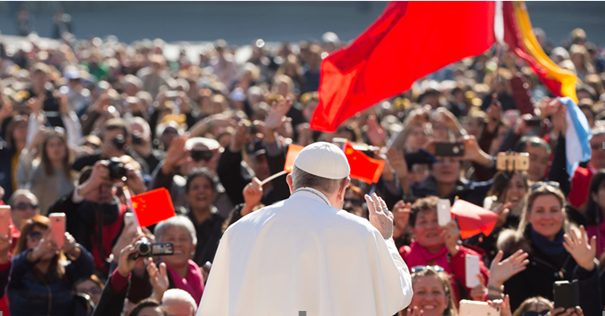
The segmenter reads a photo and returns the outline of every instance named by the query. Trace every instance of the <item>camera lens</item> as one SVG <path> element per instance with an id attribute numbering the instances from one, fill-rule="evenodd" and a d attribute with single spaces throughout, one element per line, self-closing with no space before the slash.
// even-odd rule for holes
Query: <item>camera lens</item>
<path id="1" fill-rule="evenodd" d="M 138 255 L 141 256 L 147 256 L 150 254 L 151 250 L 151 246 L 149 242 L 145 240 L 142 240 L 137 243 L 137 247 Z"/>

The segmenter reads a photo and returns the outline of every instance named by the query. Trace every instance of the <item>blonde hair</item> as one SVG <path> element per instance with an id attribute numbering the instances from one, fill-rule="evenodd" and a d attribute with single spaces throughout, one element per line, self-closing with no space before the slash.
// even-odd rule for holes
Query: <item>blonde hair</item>
<path id="1" fill-rule="evenodd" d="M 517 229 L 517 234 L 523 235 L 528 224 L 528 219 L 531 212 L 536 199 L 541 196 L 545 196 L 548 195 L 553 196 L 560 202 L 561 210 L 564 216 L 563 228 L 565 232 L 569 232 L 571 230 L 571 226 L 564 211 L 565 203 L 565 197 L 559 188 L 547 183 L 537 183 L 533 185 L 539 184 L 538 188 L 531 189 L 524 200 L 524 207 L 521 216 L 519 225 Z"/>

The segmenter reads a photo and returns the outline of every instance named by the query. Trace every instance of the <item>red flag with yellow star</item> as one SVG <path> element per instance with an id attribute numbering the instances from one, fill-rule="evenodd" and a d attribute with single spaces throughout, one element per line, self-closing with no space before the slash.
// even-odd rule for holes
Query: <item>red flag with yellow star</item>
<path id="1" fill-rule="evenodd" d="M 174 207 L 168 190 L 164 188 L 160 188 L 132 196 L 132 202 L 133 208 L 140 226 L 144 227 L 152 225 L 172 217 L 176 215 Z"/>

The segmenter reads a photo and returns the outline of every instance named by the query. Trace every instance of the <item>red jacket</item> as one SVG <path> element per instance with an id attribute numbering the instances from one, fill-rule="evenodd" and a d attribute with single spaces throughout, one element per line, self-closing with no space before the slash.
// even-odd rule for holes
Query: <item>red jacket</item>
<path id="1" fill-rule="evenodd" d="M 463 246 L 459 246 L 459 250 L 454 256 L 450 256 L 445 245 L 436 253 L 431 253 L 424 247 L 414 241 L 408 246 L 404 246 L 400 248 L 400 254 L 410 269 L 416 266 L 435 265 L 442 267 L 450 276 L 451 285 L 453 290 L 455 302 L 457 302 L 462 298 L 468 298 L 467 293 L 471 290 L 466 286 L 465 265 L 465 254 L 476 255 L 482 257 L 479 253 Z M 489 276 L 489 272 L 484 263 L 480 260 L 480 271 L 486 283 Z"/>

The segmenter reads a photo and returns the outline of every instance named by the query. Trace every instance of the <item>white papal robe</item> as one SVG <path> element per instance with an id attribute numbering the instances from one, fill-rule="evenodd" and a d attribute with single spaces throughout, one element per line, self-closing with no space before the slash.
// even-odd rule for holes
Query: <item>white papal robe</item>
<path id="1" fill-rule="evenodd" d="M 392 239 L 387 241 L 367 220 L 329 206 L 324 195 L 314 190 L 303 189 L 294 193 L 287 199 L 245 216 L 228 228 L 221 240 L 198 311 L 197 316 L 317 316 L 390 316 L 409 305 L 412 297 L 411 276 Z"/>

